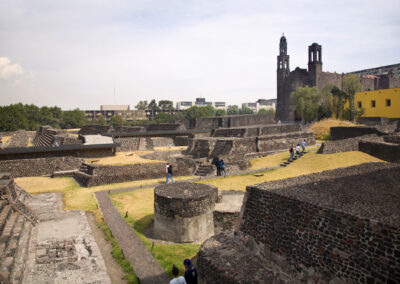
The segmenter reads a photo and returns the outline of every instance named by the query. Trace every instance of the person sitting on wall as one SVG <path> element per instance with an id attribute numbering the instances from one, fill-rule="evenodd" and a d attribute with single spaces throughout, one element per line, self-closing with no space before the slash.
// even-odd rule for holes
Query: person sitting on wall
<path id="1" fill-rule="evenodd" d="M 173 184 L 174 183 L 175 183 L 174 179 L 173 178 L 173 167 L 171 163 L 168 168 L 167 176 L 167 180 L 166 183 L 169 184 L 169 179 L 171 179 Z"/>
<path id="2" fill-rule="evenodd" d="M 300 144 L 297 144 L 296 148 L 295 146 L 296 154 L 298 157 L 300 154 Z"/>
<path id="3" fill-rule="evenodd" d="M 223 173 L 225 177 L 226 176 L 225 165 L 225 163 L 223 159 L 221 159 L 220 162 L 220 174 L 222 177 Z"/>
<path id="4" fill-rule="evenodd" d="M 173 276 L 174 274 L 174 279 L 173 279 L 168 283 L 173 284 L 186 284 L 185 278 L 183 276 L 179 276 L 178 278 L 179 270 L 175 265 L 173 265 L 172 272 Z"/>
<path id="5" fill-rule="evenodd" d="M 290 153 L 290 159 L 288 160 L 292 161 L 294 156 L 294 152 L 293 147 L 292 145 L 289 151 Z"/>
<path id="6" fill-rule="evenodd" d="M 192 264 L 190 259 L 185 259 L 183 263 L 185 267 L 185 272 L 184 277 L 187 284 L 198 284 L 198 279 L 197 281 L 198 275 L 197 271 L 195 268 Z"/>
<path id="7" fill-rule="evenodd" d="M 307 144 L 305 138 L 301 143 L 302 150 L 303 154 L 305 152 L 305 148 Z"/>

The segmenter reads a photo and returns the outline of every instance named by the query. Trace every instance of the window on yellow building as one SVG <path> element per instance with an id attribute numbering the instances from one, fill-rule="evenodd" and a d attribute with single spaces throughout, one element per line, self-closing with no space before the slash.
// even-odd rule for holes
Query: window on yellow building
<path id="1" fill-rule="evenodd" d="M 362 108 L 362 103 L 363 102 L 359 101 L 357 103 L 358 108 Z"/>
<path id="2" fill-rule="evenodd" d="M 372 108 L 376 107 L 376 102 L 377 101 L 373 100 L 371 102 L 371 107 L 374 107 Z"/>
<path id="3" fill-rule="evenodd" d="M 390 99 L 386 99 L 386 106 L 390 107 L 391 105 L 391 100 Z"/>

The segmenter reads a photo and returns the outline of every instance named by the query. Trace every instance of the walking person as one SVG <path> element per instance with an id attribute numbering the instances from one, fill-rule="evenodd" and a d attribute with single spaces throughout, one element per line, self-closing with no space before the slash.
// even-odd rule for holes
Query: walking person
<path id="1" fill-rule="evenodd" d="M 191 259 L 185 259 L 183 263 L 185 267 L 185 272 L 184 277 L 187 284 L 198 284 L 198 279 L 197 281 L 198 275 L 197 271 L 195 268 L 192 264 L 190 260 Z"/>
<path id="2" fill-rule="evenodd" d="M 226 176 L 225 165 L 225 163 L 223 159 L 221 159 L 220 162 L 220 173 L 221 177 L 223 173 L 225 177 Z"/>
<path id="3" fill-rule="evenodd" d="M 305 138 L 301 143 L 302 150 L 303 154 L 305 152 L 305 148 L 307 144 Z"/>
<path id="4" fill-rule="evenodd" d="M 168 185 L 168 173 L 169 163 L 167 163 L 165 168 L 166 178 L 166 182 Z"/>
<path id="5" fill-rule="evenodd" d="M 173 265 L 172 272 L 173 276 L 174 274 L 174 279 L 173 279 L 168 283 L 171 284 L 186 284 L 185 278 L 183 276 L 179 276 L 178 278 L 179 270 L 175 265 Z"/>
<path id="6" fill-rule="evenodd" d="M 297 144 L 296 148 L 295 146 L 296 154 L 298 157 L 300 154 L 300 144 Z"/>
<path id="7" fill-rule="evenodd" d="M 167 180 L 166 183 L 169 184 L 169 180 L 171 179 L 173 184 L 174 183 L 175 183 L 174 179 L 173 178 L 173 167 L 171 163 L 168 168 L 167 176 Z"/>
<path id="8" fill-rule="evenodd" d="M 221 176 L 221 160 L 218 159 L 216 162 L 217 172 L 217 176 Z"/>
<path id="9" fill-rule="evenodd" d="M 292 161 L 294 156 L 294 152 L 293 147 L 292 145 L 289 151 L 290 153 L 290 159 L 288 160 Z"/>

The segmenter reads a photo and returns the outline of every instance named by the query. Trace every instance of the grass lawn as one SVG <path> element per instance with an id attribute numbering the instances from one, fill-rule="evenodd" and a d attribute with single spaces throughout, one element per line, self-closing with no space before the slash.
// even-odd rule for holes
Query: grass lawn
<path id="1" fill-rule="evenodd" d="M 325 119 L 320 121 L 319 121 L 311 125 L 311 130 L 313 131 L 315 139 L 317 140 L 321 140 L 325 141 L 330 140 L 330 129 L 331 127 L 340 126 L 355 126 L 357 125 L 349 121 L 333 119 Z"/>
<path id="2" fill-rule="evenodd" d="M 123 217 L 125 216 L 125 212 L 128 211 L 128 218 L 126 218 L 127 223 L 131 226 L 142 241 L 168 274 L 172 277 L 171 269 L 173 264 L 179 268 L 181 275 L 183 275 L 184 269 L 182 262 L 186 258 L 191 258 L 195 256 L 199 249 L 200 245 L 196 244 L 155 244 L 151 250 L 152 242 L 144 236 L 143 232 L 154 219 L 154 189 L 141 189 L 136 191 L 111 194 L 111 198 L 114 205 Z"/>
<path id="3" fill-rule="evenodd" d="M 286 151 L 272 155 L 267 156 L 258 158 L 251 161 L 250 162 L 251 166 L 248 170 L 254 170 L 266 168 L 270 168 L 277 167 L 284 162 L 288 160 L 290 156 L 289 151 Z M 305 147 L 307 151 L 313 150 L 312 151 L 316 150 L 320 147 L 318 146 L 313 146 L 309 147 Z"/>
<path id="4" fill-rule="evenodd" d="M 339 168 L 370 162 L 382 162 L 381 160 L 359 151 L 352 151 L 354 152 L 349 152 L 330 154 L 318 154 L 315 152 L 311 152 L 307 154 L 300 159 L 290 164 L 286 167 L 277 169 L 272 171 L 264 172 L 264 176 L 254 176 L 254 174 L 250 174 L 220 178 L 198 181 L 200 183 L 211 184 L 217 186 L 219 190 L 227 190 L 231 189 L 236 190 L 245 190 L 247 185 L 252 185 L 270 181 L 288 178 Z M 256 166 L 260 168 L 269 167 L 273 161 L 277 162 L 284 157 L 282 153 L 266 157 L 270 159 L 265 159 L 265 164 L 260 161 L 257 162 Z"/>

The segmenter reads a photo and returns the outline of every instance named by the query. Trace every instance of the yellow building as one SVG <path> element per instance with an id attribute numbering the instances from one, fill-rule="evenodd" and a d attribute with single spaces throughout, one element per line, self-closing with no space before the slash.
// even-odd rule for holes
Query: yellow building
<path id="1" fill-rule="evenodd" d="M 364 113 L 361 117 L 377 117 L 396 118 L 400 118 L 400 88 L 394 88 L 390 89 L 383 89 L 371 91 L 356 92 L 355 97 L 355 105 L 357 109 L 364 108 Z M 348 102 L 345 107 L 348 107 Z"/>

